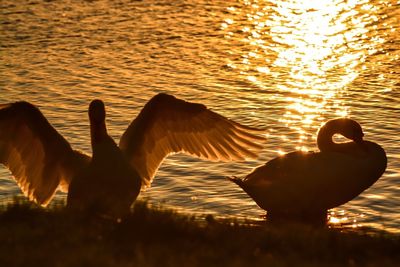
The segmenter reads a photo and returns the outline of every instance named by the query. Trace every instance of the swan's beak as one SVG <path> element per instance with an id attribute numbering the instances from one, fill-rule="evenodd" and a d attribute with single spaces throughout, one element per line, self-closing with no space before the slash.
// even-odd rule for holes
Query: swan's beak
<path id="1" fill-rule="evenodd" d="M 362 136 L 360 137 L 355 139 L 354 142 L 357 144 L 366 152 L 368 151 L 368 148 L 367 143 L 365 143 Z"/>
<path id="2" fill-rule="evenodd" d="M 359 138 L 355 138 L 354 141 L 356 143 L 362 145 L 363 143 L 363 137 L 357 137 Z"/>
<path id="3" fill-rule="evenodd" d="M 356 143 L 361 145 L 362 143 L 363 145 L 363 139 L 364 135 L 362 131 L 359 133 L 354 134 L 353 142 L 354 141 Z"/>

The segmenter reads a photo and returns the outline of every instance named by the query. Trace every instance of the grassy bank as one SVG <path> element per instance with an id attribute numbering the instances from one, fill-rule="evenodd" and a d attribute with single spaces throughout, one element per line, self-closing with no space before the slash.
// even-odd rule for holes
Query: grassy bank
<path id="1" fill-rule="evenodd" d="M 49 209 L 42 209 L 25 202 L 3 207 L 0 212 L 0 266 L 175 266 L 380 266 L 400 266 L 400 236 L 382 232 L 368 233 L 362 230 L 355 232 L 341 232 L 337 229 L 319 228 L 303 225 L 286 224 L 253 226 L 242 223 L 216 221 L 210 218 L 203 222 L 188 216 L 179 215 L 172 211 L 149 207 L 143 202 L 136 203 L 132 212 L 125 220 L 119 223 L 106 220 L 89 221 L 83 218 L 73 218 L 67 214 L 62 206 Z"/>

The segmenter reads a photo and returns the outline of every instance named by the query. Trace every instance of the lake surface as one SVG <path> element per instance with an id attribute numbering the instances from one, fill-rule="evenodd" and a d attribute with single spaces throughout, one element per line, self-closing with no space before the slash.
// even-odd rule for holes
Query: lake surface
<path id="1" fill-rule="evenodd" d="M 332 211 L 331 223 L 346 227 L 369 226 L 393 232 L 400 232 L 400 7 L 399 1 L 350 0 L 312 1 L 206 1 L 202 0 L 164 1 L 151 0 L 135 1 L 78 0 L 56 1 L 1 0 L 0 5 L 0 103 L 27 100 L 37 105 L 56 129 L 77 149 L 91 153 L 87 113 L 88 103 L 95 98 L 104 99 L 107 108 L 109 133 L 117 142 L 130 122 L 150 98 L 160 92 L 170 93 L 186 100 L 203 103 L 216 112 L 249 126 L 266 128 L 268 132 L 264 149 L 257 160 L 231 163 L 208 162 L 182 155 L 174 155 L 164 161 L 151 187 L 139 196 L 156 205 L 161 204 L 185 212 L 260 220 L 265 213 L 242 190 L 226 180 L 225 176 L 243 176 L 259 165 L 283 153 L 295 150 L 316 150 L 316 133 L 321 124 L 329 119 L 344 116 L 354 118 L 364 127 L 365 139 L 380 143 L 388 154 L 388 168 L 380 180 L 354 200 Z M 21 192 L 6 168 L 0 165 L 0 200 L 5 203 Z"/>

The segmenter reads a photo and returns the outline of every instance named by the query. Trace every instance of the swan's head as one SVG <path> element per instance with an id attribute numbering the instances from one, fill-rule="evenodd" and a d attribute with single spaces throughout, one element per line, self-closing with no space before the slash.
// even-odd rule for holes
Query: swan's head
<path id="1" fill-rule="evenodd" d="M 94 100 L 90 103 L 89 110 L 89 116 L 91 123 L 98 124 L 103 123 L 105 120 L 106 113 L 105 110 L 105 106 L 102 100 Z"/>
<path id="2" fill-rule="evenodd" d="M 337 124 L 337 126 L 340 134 L 341 134 L 347 138 L 352 140 L 357 143 L 362 143 L 363 141 L 364 134 L 361 127 L 359 123 L 351 119 L 347 118 L 339 118 L 341 119 L 337 119 L 338 126 Z"/>

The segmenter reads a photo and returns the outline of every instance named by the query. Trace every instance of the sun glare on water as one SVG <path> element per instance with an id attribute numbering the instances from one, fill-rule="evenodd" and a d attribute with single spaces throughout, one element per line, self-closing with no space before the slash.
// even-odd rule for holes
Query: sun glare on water
<path id="1" fill-rule="evenodd" d="M 308 150 L 307 144 L 314 144 L 316 131 L 323 122 L 333 117 L 349 116 L 350 111 L 341 97 L 346 93 L 346 86 L 357 78 L 367 56 L 376 52 L 377 46 L 384 41 L 376 37 L 367 26 L 378 19 L 375 8 L 368 0 L 362 0 L 344 1 L 340 0 L 326 1 L 306 1 L 302 0 L 284 1 L 275 1 L 264 2 L 250 1 L 244 1 L 242 11 L 232 7 L 229 11 L 236 16 L 245 14 L 245 22 L 231 18 L 226 20 L 221 27 L 226 33 L 228 39 L 237 38 L 248 48 L 247 52 L 241 55 L 241 61 L 229 61 L 227 65 L 239 70 L 241 75 L 261 90 L 271 90 L 275 92 L 272 97 L 277 101 L 282 101 L 285 105 L 286 112 L 280 116 L 279 121 L 298 135 L 295 146 L 303 150 Z M 238 37 L 238 27 L 241 33 Z"/>

